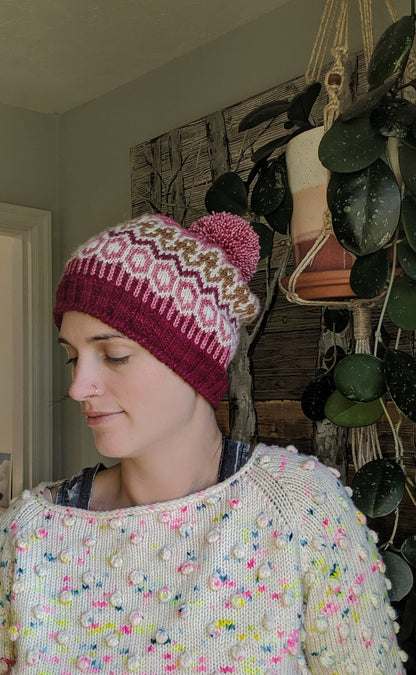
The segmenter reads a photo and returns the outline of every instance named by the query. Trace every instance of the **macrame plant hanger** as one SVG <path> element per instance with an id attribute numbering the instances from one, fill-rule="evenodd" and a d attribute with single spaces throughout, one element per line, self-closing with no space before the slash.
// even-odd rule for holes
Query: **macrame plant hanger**
<path id="1" fill-rule="evenodd" d="M 348 56 L 348 20 L 349 0 L 326 0 L 325 6 L 305 77 L 307 84 L 319 81 L 330 41 L 330 35 L 334 35 L 330 52 L 334 60 L 326 75 L 324 82 L 328 101 L 324 109 L 324 132 L 328 130 L 340 113 L 342 95 L 344 91 L 345 66 Z M 331 214 L 328 208 L 325 210 L 322 231 L 312 246 L 290 276 L 286 287 L 281 283 L 293 243 L 289 240 L 285 259 L 281 269 L 280 288 L 290 302 L 302 305 L 311 305 L 326 306 L 337 309 L 347 308 L 352 311 L 353 321 L 353 331 L 356 353 L 372 353 L 372 333 L 371 308 L 379 306 L 382 302 L 382 297 L 368 300 L 357 298 L 341 300 L 307 300 L 299 296 L 296 290 L 296 285 L 299 277 L 307 268 L 330 238 L 334 236 Z M 376 423 L 368 426 L 351 428 L 351 444 L 353 461 L 356 470 L 369 461 L 382 457 Z M 367 69 L 373 51 L 372 0 L 357 0 L 359 7 L 364 58 Z M 416 61 L 413 53 L 408 64 L 409 75 L 415 77 Z M 390 0 L 384 0 L 393 22 L 397 20 L 397 15 Z"/>

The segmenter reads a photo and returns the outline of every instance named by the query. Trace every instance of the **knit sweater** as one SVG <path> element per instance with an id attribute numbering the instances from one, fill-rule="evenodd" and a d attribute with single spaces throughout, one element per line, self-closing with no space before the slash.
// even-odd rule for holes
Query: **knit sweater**
<path id="1" fill-rule="evenodd" d="M 374 537 L 335 474 L 313 458 L 296 454 L 296 450 L 258 445 L 249 461 L 231 478 L 200 493 L 164 503 L 105 512 L 96 512 L 54 505 L 45 498 L 42 486 L 22 494 L 1 518 L 0 575 L 1 672 L 50 675 L 84 673 L 159 675 L 172 672 L 265 675 L 403 675 L 402 654 L 395 639 L 395 614 L 388 600 L 383 565 L 374 543 Z"/>

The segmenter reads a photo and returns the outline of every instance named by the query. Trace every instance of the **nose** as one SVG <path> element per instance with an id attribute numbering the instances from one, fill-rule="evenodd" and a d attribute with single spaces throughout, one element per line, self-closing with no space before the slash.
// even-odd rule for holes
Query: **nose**
<path id="1" fill-rule="evenodd" d="M 72 378 L 72 382 L 68 390 L 69 396 L 76 401 L 81 402 L 99 395 L 100 387 L 94 383 L 97 380 L 96 371 L 86 367 L 80 368 L 80 364 L 79 361 L 73 369 Z"/>

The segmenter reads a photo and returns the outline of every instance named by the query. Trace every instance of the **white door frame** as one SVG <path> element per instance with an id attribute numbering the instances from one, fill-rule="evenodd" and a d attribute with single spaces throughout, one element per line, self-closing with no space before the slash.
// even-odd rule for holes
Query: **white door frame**
<path id="1" fill-rule="evenodd" d="M 14 495 L 38 482 L 52 478 L 52 431 L 53 395 L 52 372 L 52 320 L 51 316 L 52 296 L 51 219 L 50 211 L 14 205 L 0 202 L 0 233 L 19 237 L 22 241 L 23 303 L 23 457 L 15 459 L 13 469 L 13 491 Z"/>

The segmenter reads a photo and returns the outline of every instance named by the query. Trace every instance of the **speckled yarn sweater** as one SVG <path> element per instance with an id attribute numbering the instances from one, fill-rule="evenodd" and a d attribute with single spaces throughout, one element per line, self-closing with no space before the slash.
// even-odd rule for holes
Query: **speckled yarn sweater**
<path id="1" fill-rule="evenodd" d="M 259 445 L 246 465 L 231 478 L 200 493 L 170 502 L 109 512 L 94 512 L 53 505 L 42 495 L 42 487 L 24 493 L 1 519 L 1 672 L 69 675 L 78 672 L 90 673 L 158 675 L 174 672 L 268 675 L 398 675 L 404 672 L 395 636 L 394 612 L 387 599 L 383 565 L 362 514 L 355 507 L 335 475 L 314 458 L 298 455 L 293 450 Z"/>

